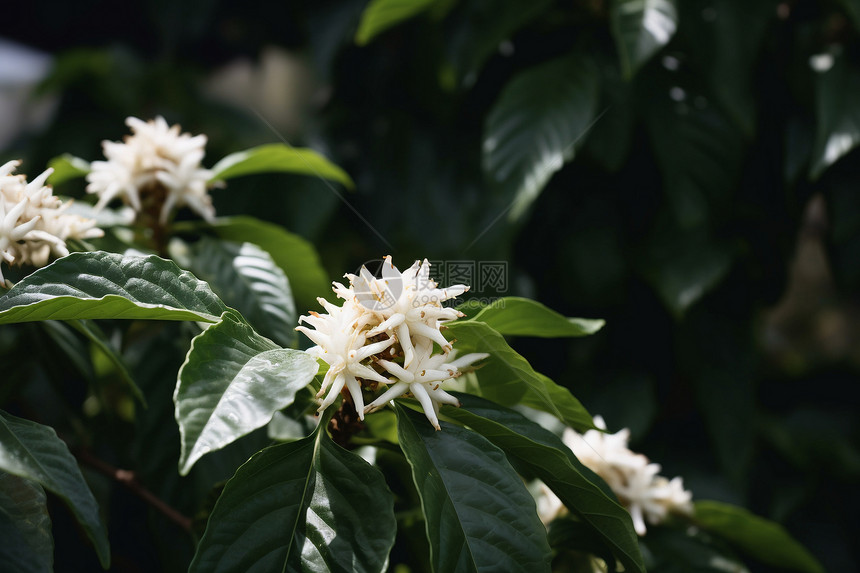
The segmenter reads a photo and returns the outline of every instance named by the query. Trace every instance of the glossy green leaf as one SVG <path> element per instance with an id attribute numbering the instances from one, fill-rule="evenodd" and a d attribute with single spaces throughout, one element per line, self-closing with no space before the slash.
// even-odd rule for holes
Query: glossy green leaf
<path id="1" fill-rule="evenodd" d="M 86 253 L 74 253 L 36 271 L 22 280 L 0 298 L 0 324 L 54 319 L 63 320 L 109 318 L 167 320 L 189 320 L 216 323 L 226 307 L 204 282 L 176 266 L 173 262 L 154 256 L 130 256 L 97 251 Z"/>
<path id="2" fill-rule="evenodd" d="M 192 246 L 189 268 L 195 275 L 208 282 L 212 289 L 230 306 L 240 311 L 245 319 L 259 332 L 283 346 L 291 346 L 295 341 L 296 311 L 288 279 L 281 268 L 276 264 L 268 252 L 251 243 L 240 243 L 205 237 Z"/>
<path id="3" fill-rule="evenodd" d="M 606 321 L 597 319 L 567 318 L 536 301 L 519 297 L 504 297 L 495 300 L 473 316 L 473 320 L 485 323 L 502 335 L 519 336 L 531 336 L 547 338 L 584 336 L 593 334 L 602 328 Z"/>
<path id="4" fill-rule="evenodd" d="M 578 145 L 582 144 L 596 113 L 599 93 L 599 76 L 593 62 L 584 55 L 577 54 L 555 60 L 529 69 L 516 76 L 504 89 L 490 112 L 485 125 L 483 140 L 483 169 L 493 182 L 503 186 L 514 198 L 509 218 L 517 219 L 537 197 L 555 172 L 559 171 L 567 161 L 571 160 Z"/>
<path id="5" fill-rule="evenodd" d="M 358 45 L 365 45 L 379 34 L 403 21 L 413 17 L 430 8 L 438 0 L 372 0 L 362 14 L 355 40 Z"/>
<path id="6" fill-rule="evenodd" d="M 221 448 L 269 422 L 276 411 L 286 407 L 294 401 L 296 392 L 308 385 L 318 370 L 317 361 L 305 352 L 281 348 L 258 334 L 234 312 L 228 311 L 222 317 L 221 322 L 208 328 L 194 339 L 184 364 L 180 370 L 174 398 L 181 439 L 180 474 L 186 475 L 194 463 L 205 454 Z"/>
<path id="7" fill-rule="evenodd" d="M 0 548 L 0 563 L 5 571 L 20 573 L 49 573 L 53 571 L 53 560 L 54 545 L 51 530 L 51 520 L 48 513 L 46 495 L 42 486 L 35 482 L 4 471 L 0 471 Z"/>
<path id="8" fill-rule="evenodd" d="M 318 429 L 313 435 L 301 440 L 264 449 L 239 468 L 234 476 L 226 485 L 211 515 L 190 568 L 191 572 L 219 573 L 223 572 L 264 573 L 271 571 L 302 572 L 306 571 L 381 572 L 385 570 L 396 531 L 392 496 L 381 473 L 358 456 L 335 445 L 323 429 Z"/>
<path id="9" fill-rule="evenodd" d="M 602 480 L 580 463 L 566 445 L 555 435 L 517 412 L 472 395 L 456 393 L 462 408 L 445 408 L 444 415 L 466 425 L 482 435 L 508 455 L 523 464 L 552 489 L 570 511 L 579 517 L 612 551 L 628 571 L 645 571 L 629 512 L 618 504 L 601 486 L 608 489 Z"/>
<path id="10" fill-rule="evenodd" d="M 456 340 L 456 347 L 460 353 L 482 352 L 490 354 L 477 372 L 481 396 L 505 406 L 520 404 L 553 414 L 566 424 L 578 430 L 593 428 L 592 418 L 579 401 L 565 388 L 558 385 L 546 376 L 535 371 L 526 359 L 513 350 L 499 333 L 484 323 L 471 320 L 451 322 L 448 326 L 449 337 Z"/>
<path id="11" fill-rule="evenodd" d="M 423 414 L 397 405 L 399 444 L 410 464 L 414 481 L 420 496 L 431 550 L 431 566 L 436 573 L 489 571 L 528 572 L 549 571 L 550 551 L 544 527 L 537 516 L 535 502 L 501 450 L 473 431 L 443 422 L 441 431 L 434 430 Z"/>
<path id="12" fill-rule="evenodd" d="M 611 0 L 610 11 L 612 31 L 619 54 L 623 74 L 630 79 L 645 62 L 670 41 L 677 28 L 677 15 L 675 0 Z"/>
<path id="13" fill-rule="evenodd" d="M 279 143 L 264 145 L 231 154 L 218 161 L 212 168 L 212 176 L 209 182 L 216 182 L 240 176 L 271 172 L 281 172 L 312 176 L 331 181 L 335 181 L 351 189 L 355 186 L 347 173 L 314 150 L 303 148 L 297 148 Z"/>
<path id="14" fill-rule="evenodd" d="M 829 167 L 856 147 L 860 141 L 860 105 L 852 95 L 860 89 L 860 71 L 839 54 L 827 53 L 819 55 L 815 68 L 816 128 L 810 175 L 816 179 Z"/>
<path id="15" fill-rule="evenodd" d="M 101 521 L 97 504 L 79 469 L 76 461 L 63 441 L 59 439 L 52 428 L 27 420 L 0 411 L 0 470 L 34 481 L 60 498 L 71 510 L 93 543 L 102 566 L 108 568 L 110 561 L 110 551 L 106 531 Z"/>
<path id="16" fill-rule="evenodd" d="M 331 282 L 321 263 L 319 256 L 311 243 L 299 236 L 291 233 L 277 225 L 246 216 L 219 218 L 212 225 L 213 230 L 222 238 L 237 242 L 246 242 L 253 243 L 269 253 L 288 278 L 299 309 L 317 308 L 316 297 L 327 297 L 331 295 Z"/>
<path id="17" fill-rule="evenodd" d="M 663 573 L 751 573 L 744 563 L 726 547 L 716 544 L 708 534 L 694 528 L 662 527 L 649 528 L 647 535 L 641 539 L 642 553 L 647 556 L 646 563 L 648 570 Z"/>
<path id="18" fill-rule="evenodd" d="M 68 180 L 86 176 L 91 171 L 90 163 L 80 158 L 67 154 L 52 158 L 47 165 L 55 171 L 48 177 L 48 183 L 52 185 L 57 185 Z"/>
<path id="19" fill-rule="evenodd" d="M 703 528 L 727 540 L 751 557 L 761 562 L 778 568 L 809 573 L 823 573 L 824 569 L 818 561 L 779 524 L 755 515 L 742 508 L 714 501 L 698 501 L 694 503 L 695 511 L 695 521 Z"/>

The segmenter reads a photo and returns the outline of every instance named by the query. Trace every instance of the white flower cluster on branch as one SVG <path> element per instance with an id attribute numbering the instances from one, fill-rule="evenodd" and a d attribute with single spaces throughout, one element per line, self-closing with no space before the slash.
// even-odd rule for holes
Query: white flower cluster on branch
<path id="1" fill-rule="evenodd" d="M 692 511 L 691 492 L 684 489 L 681 476 L 671 480 L 659 475 L 662 466 L 650 462 L 646 456 L 631 451 L 628 447 L 630 432 L 625 428 L 614 434 L 605 433 L 597 430 L 588 430 L 582 435 L 570 428 L 566 428 L 562 439 L 580 461 L 604 480 L 631 514 L 635 530 L 641 536 L 646 534 L 646 521 L 653 525 L 659 524 L 671 513 L 691 515 Z M 565 511 L 562 503 L 549 489 L 542 485 L 541 495 L 538 500 L 539 515 L 546 524 Z M 594 424 L 604 431 L 607 427 L 601 416 L 594 416 Z"/>
<path id="2" fill-rule="evenodd" d="M 87 192 L 99 195 L 97 208 L 102 208 L 115 198 L 120 198 L 132 207 L 137 213 L 141 213 L 148 205 L 153 204 L 159 208 L 159 221 L 162 225 L 166 223 L 173 209 L 186 205 L 207 220 L 213 220 L 215 212 L 208 190 L 212 172 L 200 166 L 205 153 L 206 136 L 180 133 L 180 125 L 169 126 L 162 116 L 148 122 L 132 117 L 126 118 L 126 123 L 131 129 L 134 135 L 126 136 L 123 142 L 104 141 L 102 145 L 106 161 L 93 161 L 87 179 Z"/>
<path id="3" fill-rule="evenodd" d="M 53 195 L 51 187 L 45 185 L 46 180 L 53 170 L 49 169 L 28 183 L 24 174 L 13 175 L 14 170 L 20 165 L 20 161 L 14 160 L 0 166 L 0 257 L 10 265 L 29 265 L 37 267 L 45 266 L 52 254 L 59 257 L 69 254 L 66 244 L 66 239 L 85 239 L 103 236 L 103 231 L 95 227 L 95 220 L 64 212 L 72 202 L 65 203 Z M 7 283 L 0 271 L 0 283 Z"/>
<path id="4" fill-rule="evenodd" d="M 327 314 L 312 312 L 298 321 L 314 327 L 298 326 L 316 345 L 307 351 L 326 362 L 329 367 L 317 397 L 322 398 L 320 412 L 333 403 L 345 388 L 361 420 L 368 413 L 379 409 L 395 398 L 409 393 L 419 401 L 428 419 L 436 429 L 440 429 L 438 417 L 440 403 L 459 406 L 459 401 L 441 388 L 442 383 L 461 375 L 467 367 L 488 355 L 481 353 L 472 353 L 455 359 L 456 352 L 441 333 L 444 323 L 462 316 L 457 310 L 442 306 L 442 302 L 455 298 L 468 290 L 468 286 L 460 285 L 440 289 L 430 278 L 430 263 L 417 261 L 401 274 L 388 255 L 383 262 L 381 278 L 375 278 L 364 266 L 357 275 L 346 274 L 350 286 L 335 282 L 333 290 L 344 303 L 338 306 L 320 298 L 320 302 Z M 368 404 L 364 403 L 363 389 L 376 390 L 380 384 L 386 389 Z"/>

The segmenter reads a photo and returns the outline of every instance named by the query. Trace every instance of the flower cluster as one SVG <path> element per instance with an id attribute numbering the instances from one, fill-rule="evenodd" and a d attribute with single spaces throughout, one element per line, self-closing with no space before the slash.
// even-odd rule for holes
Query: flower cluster
<path id="1" fill-rule="evenodd" d="M 46 178 L 53 172 L 50 168 L 28 183 L 23 174 L 13 175 L 21 161 L 13 160 L 0 166 L 0 258 L 10 265 L 28 265 L 39 267 L 46 265 L 51 255 L 64 256 L 69 254 L 66 244 L 67 239 L 85 239 L 103 236 L 103 232 L 94 226 L 96 221 L 64 212 L 72 202 L 64 203 L 53 195 L 51 187 L 45 185 Z M 7 283 L 0 271 L 0 283 Z"/>
<path id="2" fill-rule="evenodd" d="M 206 220 L 212 220 L 215 214 L 208 188 L 212 172 L 201 166 L 207 139 L 205 135 L 192 136 L 187 133 L 180 133 L 179 125 L 169 126 L 162 116 L 148 122 L 132 117 L 125 119 L 134 134 L 125 137 L 124 142 L 104 141 L 102 145 L 107 161 L 94 161 L 91 165 L 91 171 L 87 176 L 87 192 L 99 195 L 97 208 L 102 208 L 115 198 L 121 198 L 138 213 L 153 203 L 159 210 L 159 223 L 166 224 L 172 209 L 187 205 Z"/>
<path id="3" fill-rule="evenodd" d="M 646 533 L 645 521 L 657 525 L 670 513 L 692 514 L 691 493 L 683 488 L 683 483 L 680 476 L 670 480 L 658 474 L 661 468 L 660 464 L 652 463 L 643 455 L 635 453 L 628 448 L 629 430 L 625 428 L 614 434 L 605 433 L 597 430 L 588 430 L 583 435 L 567 427 L 562 439 L 581 462 L 604 480 L 631 514 L 635 530 L 640 536 Z M 564 511 L 561 501 L 544 485 L 538 503 L 539 513 L 546 524 Z M 604 431 L 607 427 L 601 416 L 594 416 L 594 424 Z"/>
<path id="4" fill-rule="evenodd" d="M 361 420 L 367 414 L 383 407 L 393 398 L 410 394 L 419 401 L 428 419 L 436 429 L 440 429 L 438 415 L 440 403 L 460 406 L 458 400 L 440 388 L 443 382 L 461 375 L 467 367 L 488 355 L 480 353 L 468 354 L 456 359 L 452 344 L 440 333 L 444 323 L 464 315 L 452 308 L 443 307 L 442 303 L 466 292 L 469 287 L 460 285 L 440 289 L 430 278 L 430 263 L 417 261 L 401 274 L 388 255 L 383 262 L 381 279 L 375 277 L 363 266 L 358 275 L 347 274 L 349 287 L 335 281 L 333 290 L 344 303 L 338 306 L 320 298 L 320 302 L 327 314 L 312 312 L 298 321 L 314 327 L 298 326 L 315 344 L 308 352 L 326 362 L 329 367 L 317 397 L 322 398 L 320 412 L 333 403 L 344 388 L 351 399 Z M 380 384 L 387 388 L 369 404 L 364 404 L 363 387 L 375 391 Z"/>

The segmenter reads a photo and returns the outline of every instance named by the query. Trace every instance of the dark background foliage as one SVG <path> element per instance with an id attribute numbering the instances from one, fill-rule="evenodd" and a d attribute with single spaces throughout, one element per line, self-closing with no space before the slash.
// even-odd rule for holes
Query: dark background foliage
<path id="1" fill-rule="evenodd" d="M 695 497 L 731 501 L 783 524 L 832 571 L 857 570 L 857 485 L 860 467 L 857 391 L 860 362 L 860 205 L 857 143 L 860 139 L 860 4 L 854 1 L 678 0 L 678 29 L 669 42 L 630 75 L 621 67 L 608 1 L 469 0 L 442 2 L 359 47 L 354 41 L 365 0 L 262 3 L 204 0 L 120 4 L 86 0 L 72 3 L 19 2 L 4 8 L 0 36 L 52 54 L 56 64 L 33 98 L 55 98 L 56 109 L 45 125 L 24 131 L 0 153 L 4 159 L 21 157 L 31 177 L 62 152 L 96 160 L 102 139 L 119 140 L 126 132 L 124 117 L 162 115 L 192 133 L 208 134 L 207 162 L 252 145 L 285 140 L 317 149 L 348 171 L 358 186 L 353 194 L 311 178 L 274 175 L 248 177 L 213 193 L 219 215 L 246 213 L 283 225 L 313 241 L 333 279 L 387 253 L 402 267 L 417 257 L 443 261 L 506 261 L 509 281 L 503 293 L 477 287 L 475 295 L 518 294 L 534 298 L 567 315 L 606 318 L 607 327 L 588 339 L 516 341 L 532 364 L 572 390 L 593 414 L 603 414 L 611 428 L 631 427 L 634 447 L 662 464 L 665 476 L 682 475 Z M 563 57 L 576 57 L 582 77 L 566 73 L 537 76 L 499 118 L 538 128 L 551 107 L 550 125 L 594 124 L 560 145 L 576 156 L 556 172 L 533 203 L 510 210 L 516 191 L 483 156 L 492 113 L 514 78 Z M 185 565 L 192 549 L 168 528 L 146 528 L 142 503 L 118 492 L 108 506 L 116 571 Z M 155 443 L 178 445 L 174 424 L 135 429 L 130 421 L 96 416 L 105 427 L 91 445 L 174 497 L 182 482 L 170 464 L 150 459 L 146 448 Z M 62 365 L 11 366 L 6 345 L 3 399 L 21 401 L 22 385 L 81 407 L 87 389 L 63 384 Z M 157 368 L 142 356 L 130 357 L 138 382 L 170 419 L 172 382 L 146 379 Z M 151 356 L 180 365 L 185 347 L 175 339 L 181 327 L 169 325 L 161 338 L 150 339 Z M 228 452 L 193 472 L 228 477 L 235 466 Z M 64 409 L 43 402 L 37 420 L 58 425 Z M 58 561 L 84 559 L 58 535 Z M 58 186 L 59 193 L 83 196 L 82 182 Z M 243 73 L 224 80 L 224 68 L 244 60 Z M 184 498 L 182 509 L 192 514 L 205 500 Z M 534 142 L 525 137 L 509 143 L 526 154 Z M 55 528 L 72 521 L 58 507 Z M 567 88 L 570 106 L 552 107 Z M 826 152 L 833 141 L 843 142 L 838 155 Z M 136 434 L 134 450 L 122 448 Z"/>

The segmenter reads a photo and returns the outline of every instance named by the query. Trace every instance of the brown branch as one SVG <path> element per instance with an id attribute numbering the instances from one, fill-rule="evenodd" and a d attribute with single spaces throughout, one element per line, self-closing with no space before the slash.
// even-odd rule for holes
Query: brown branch
<path id="1" fill-rule="evenodd" d="M 100 473 L 122 484 L 134 494 L 188 532 L 191 533 L 191 519 L 182 514 L 159 498 L 140 483 L 136 478 L 134 472 L 117 468 L 98 458 L 86 449 L 80 448 L 75 448 L 74 453 L 78 460 L 94 469 Z"/>

